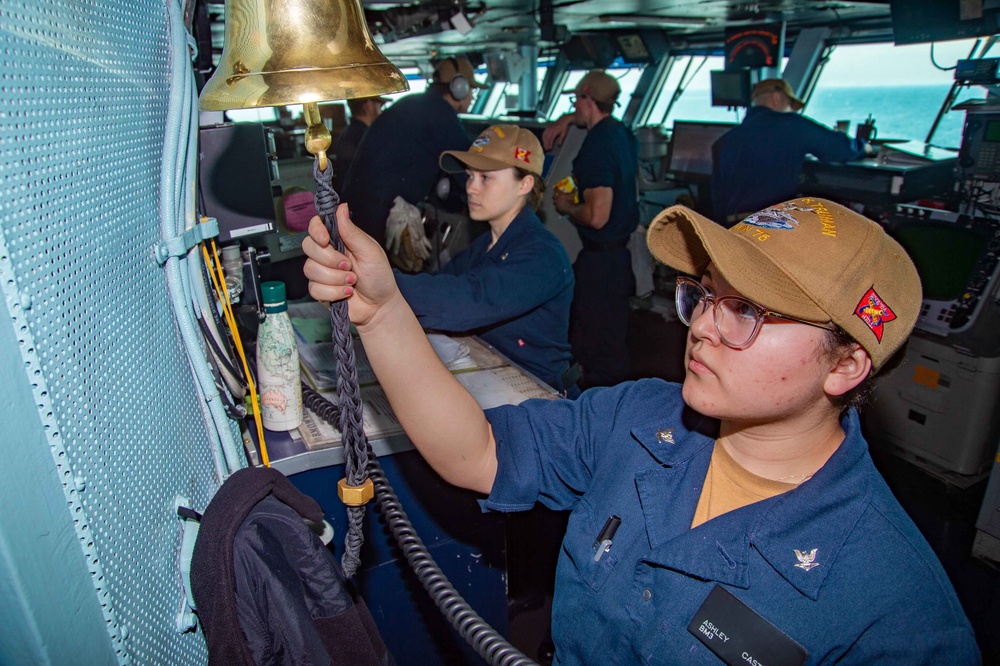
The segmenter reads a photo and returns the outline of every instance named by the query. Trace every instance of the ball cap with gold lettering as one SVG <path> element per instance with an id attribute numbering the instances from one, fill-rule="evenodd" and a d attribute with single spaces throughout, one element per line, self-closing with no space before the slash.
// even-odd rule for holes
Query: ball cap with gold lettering
<path id="1" fill-rule="evenodd" d="M 445 151 L 440 157 L 440 167 L 448 173 L 457 173 L 469 168 L 479 171 L 494 171 L 512 167 L 523 169 L 541 177 L 545 157 L 540 141 L 531 131 L 515 125 L 494 125 L 481 132 L 468 151 Z"/>
<path id="2" fill-rule="evenodd" d="M 815 323 L 834 323 L 842 328 L 868 352 L 875 373 L 907 339 L 918 316 L 923 299 L 917 269 L 903 248 L 874 222 L 845 207 L 824 199 L 797 198 L 754 213 L 729 230 L 683 206 L 673 206 L 660 213 L 651 223 L 646 237 L 651 254 L 663 263 L 690 275 L 702 275 L 710 261 L 738 293 L 770 310 Z"/>

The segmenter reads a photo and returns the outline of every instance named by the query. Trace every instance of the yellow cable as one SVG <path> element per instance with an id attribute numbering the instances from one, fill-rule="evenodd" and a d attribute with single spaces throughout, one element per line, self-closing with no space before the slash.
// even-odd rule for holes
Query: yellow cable
<path id="1" fill-rule="evenodd" d="M 252 405 L 260 449 L 262 464 L 270 468 L 270 463 L 262 426 L 260 410 L 255 383 L 246 358 L 225 284 L 224 272 L 219 259 L 216 245 L 214 239 L 210 239 L 212 251 L 215 261 L 213 262 L 204 243 L 202 247 L 204 258 L 213 286 L 216 291 L 223 306 L 223 313 L 230 331 L 246 377 Z"/>

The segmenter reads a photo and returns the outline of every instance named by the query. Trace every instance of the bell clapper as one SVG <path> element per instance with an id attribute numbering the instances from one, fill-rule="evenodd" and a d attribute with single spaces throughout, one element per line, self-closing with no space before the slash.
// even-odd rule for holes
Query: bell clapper
<path id="1" fill-rule="evenodd" d="M 326 171 L 328 161 L 326 151 L 332 144 L 332 135 L 323 122 L 316 102 L 306 102 L 303 106 L 307 127 L 304 139 L 304 146 L 309 153 L 315 155 L 319 161 L 320 172 Z"/>

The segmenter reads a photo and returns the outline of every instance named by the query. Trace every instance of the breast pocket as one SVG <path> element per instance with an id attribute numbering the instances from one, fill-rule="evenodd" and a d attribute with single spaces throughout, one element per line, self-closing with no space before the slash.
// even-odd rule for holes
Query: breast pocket
<path id="1" fill-rule="evenodd" d="M 619 560 L 617 555 L 626 553 L 627 526 L 622 524 L 615 533 L 612 548 L 595 561 L 598 550 L 594 543 L 611 514 L 597 512 L 584 499 L 570 516 L 566 536 L 563 542 L 563 549 L 567 557 L 574 567 L 580 579 L 584 581 L 595 591 L 599 591 L 614 570 Z"/>

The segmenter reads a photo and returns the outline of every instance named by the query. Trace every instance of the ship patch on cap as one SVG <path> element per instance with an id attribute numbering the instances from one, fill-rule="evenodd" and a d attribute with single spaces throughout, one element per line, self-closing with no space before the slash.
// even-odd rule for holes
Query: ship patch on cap
<path id="1" fill-rule="evenodd" d="M 855 309 L 855 314 L 871 329 L 879 343 L 881 343 L 884 324 L 896 319 L 896 315 L 875 291 L 872 286 L 861 299 Z"/>
<path id="2" fill-rule="evenodd" d="M 514 159 L 530 164 L 530 160 L 529 158 L 531 151 L 527 149 L 519 147 L 515 147 L 514 154 Z"/>
<path id="3" fill-rule="evenodd" d="M 798 205 L 794 202 L 787 202 L 762 210 L 745 218 L 743 223 L 763 228 L 791 230 L 801 224 L 790 211 L 811 212 L 816 213 L 815 209 Z"/>
<path id="4" fill-rule="evenodd" d="M 482 152 L 485 147 L 490 144 L 490 136 L 483 134 L 476 139 L 473 143 L 470 149 L 470 152 L 474 151 L 477 152 Z"/>

